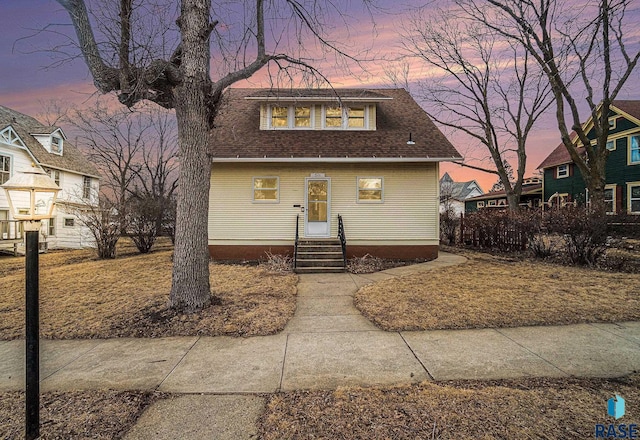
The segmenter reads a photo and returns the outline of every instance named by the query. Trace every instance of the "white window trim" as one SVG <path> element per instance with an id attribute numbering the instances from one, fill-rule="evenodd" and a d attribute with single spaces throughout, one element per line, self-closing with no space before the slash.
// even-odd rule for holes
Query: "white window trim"
<path id="1" fill-rule="evenodd" d="M 311 130 L 315 128 L 315 106 L 311 104 L 309 105 L 283 104 L 271 104 L 267 106 L 267 125 L 268 129 L 273 130 Z M 287 107 L 287 127 L 274 127 L 272 124 L 272 107 Z M 309 107 L 310 111 L 310 125 L 307 127 L 295 127 L 295 107 Z"/>
<path id="2" fill-rule="evenodd" d="M 487 207 L 496 207 L 497 205 L 497 200 L 488 200 L 487 203 Z"/>
<path id="3" fill-rule="evenodd" d="M 556 178 L 560 179 L 561 178 L 565 178 L 569 177 L 569 164 L 561 164 L 563 165 L 558 165 L 556 168 Z M 561 167 L 566 167 L 566 174 L 561 175 Z"/>
<path id="4" fill-rule="evenodd" d="M 616 201 L 617 194 L 616 196 L 617 189 L 617 185 L 615 184 L 608 184 L 610 185 L 605 185 L 605 190 L 611 189 L 612 191 L 612 205 L 613 211 L 607 211 L 606 214 L 611 215 L 615 215 L 616 213 L 617 199 Z"/>
<path id="5" fill-rule="evenodd" d="M 631 191 L 632 187 L 636 187 L 636 186 L 640 187 L 640 181 L 635 181 L 637 182 L 627 182 L 627 213 L 636 215 L 640 214 L 640 211 L 632 211 L 631 208 L 632 204 Z"/>
<path id="6" fill-rule="evenodd" d="M 356 176 L 356 202 L 366 204 L 380 204 L 384 203 L 385 195 L 384 186 L 384 178 L 381 176 Z M 373 200 L 365 199 L 361 200 L 359 196 L 360 192 L 359 181 L 361 179 L 381 179 L 381 189 L 380 187 L 381 196 L 380 200 Z"/>
<path id="7" fill-rule="evenodd" d="M 478 201 L 476 205 L 477 208 L 484 208 L 485 206 L 485 202 L 483 201 Z"/>
<path id="8" fill-rule="evenodd" d="M 55 133 L 50 136 L 50 151 L 52 154 L 63 155 L 63 148 L 64 140 L 62 136 L 56 135 Z M 58 151 L 54 151 L 54 139 L 56 139 L 59 141 L 58 146 Z"/>
<path id="9" fill-rule="evenodd" d="M 47 235 L 49 236 L 53 236 L 53 237 L 57 236 L 56 218 L 55 216 L 48 219 L 47 230 Z M 53 230 L 53 235 L 51 232 L 52 228 Z"/>
<path id="10" fill-rule="evenodd" d="M 613 116 L 615 117 L 611 117 L 608 119 L 609 129 L 612 130 L 616 129 L 618 116 Z"/>
<path id="11" fill-rule="evenodd" d="M 82 178 L 82 199 L 87 200 L 91 199 L 93 186 L 92 185 L 92 178 L 89 176 L 83 175 Z M 84 184 L 86 183 L 84 182 L 88 182 L 88 186 Z"/>
<path id="12" fill-rule="evenodd" d="M 363 127 L 348 127 L 348 110 L 351 106 L 347 105 L 340 106 L 341 110 L 341 127 L 326 127 L 326 107 L 338 107 L 333 105 L 323 105 L 321 110 L 322 130 L 338 130 L 361 131 L 369 131 L 370 121 L 370 106 L 367 104 L 357 104 L 358 107 L 364 107 L 364 118 Z M 354 108 L 356 105 L 354 103 Z"/>
<path id="13" fill-rule="evenodd" d="M 252 202 L 258 204 L 275 204 L 280 202 L 279 176 L 252 176 Z M 255 193 L 256 189 L 255 184 L 255 179 L 276 179 L 276 188 L 275 188 L 277 196 L 275 200 L 255 199 Z M 273 189 L 271 188 L 259 188 L 262 189 Z"/>
<path id="14" fill-rule="evenodd" d="M 3 152 L 1 154 L 0 152 L 0 156 L 9 158 L 9 172 L 8 170 L 9 175 L 9 179 L 13 176 L 14 160 L 14 156 L 10 154 L 7 154 Z M 4 173 L 4 169 L 2 172 Z"/>
<path id="15" fill-rule="evenodd" d="M 627 165 L 640 165 L 640 160 L 638 161 L 632 161 L 632 138 L 634 137 L 638 137 L 639 139 L 638 143 L 639 145 L 639 152 L 640 150 L 640 133 L 636 133 L 636 134 L 629 135 L 627 141 L 627 151 L 628 149 L 627 158 Z"/>
<path id="16" fill-rule="evenodd" d="M 75 218 L 71 217 L 64 217 L 63 220 L 63 228 L 71 228 L 75 227 L 75 222 L 76 224 Z M 72 220 L 73 224 L 74 225 L 67 225 L 67 220 Z"/>

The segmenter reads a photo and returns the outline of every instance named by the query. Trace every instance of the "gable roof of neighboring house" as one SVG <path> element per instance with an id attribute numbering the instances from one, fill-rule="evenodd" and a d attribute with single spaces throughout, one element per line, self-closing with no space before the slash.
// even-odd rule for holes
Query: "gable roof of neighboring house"
<path id="1" fill-rule="evenodd" d="M 453 199 L 463 201 L 469 197 L 473 190 L 477 188 L 481 192 L 483 192 L 481 188 L 475 180 L 464 182 L 455 182 L 446 171 L 440 180 L 441 190 L 442 192 L 442 185 L 445 184 L 447 185 L 446 191 L 450 194 L 446 194 Z"/>
<path id="2" fill-rule="evenodd" d="M 4 106 L 0 105 L 0 132 L 10 126 L 20 138 L 30 153 L 40 166 L 73 172 L 94 177 L 99 177 L 98 171 L 94 165 L 85 158 L 75 146 L 67 140 L 64 141 L 63 155 L 48 152 L 36 139 L 33 135 L 42 134 L 51 134 L 58 130 L 59 127 L 43 125 L 33 117 L 26 115 Z"/>
<path id="3" fill-rule="evenodd" d="M 319 89 L 315 90 L 297 89 L 290 90 L 254 89 L 229 89 L 225 95 L 225 101 L 216 120 L 216 127 L 211 131 L 210 152 L 213 161 L 320 161 L 353 162 L 376 161 L 431 161 L 458 160 L 462 157 L 405 89 Z M 313 103 L 338 102 L 336 95 L 344 102 L 376 102 L 376 130 L 260 130 L 260 105 L 266 102 L 306 102 Z M 411 134 L 412 144 L 407 144 Z"/>
<path id="4" fill-rule="evenodd" d="M 563 143 L 560 143 L 543 161 L 537 168 L 538 169 L 548 168 L 573 162 L 566 148 Z M 615 100 L 610 107 L 615 111 L 621 112 L 639 121 L 640 123 L 640 100 Z M 577 136 L 575 132 L 573 132 L 569 135 L 574 142 Z M 577 148 L 580 155 L 584 152 L 584 147 Z M 588 121 L 583 126 L 587 126 L 591 121 L 591 116 Z"/>
<path id="5" fill-rule="evenodd" d="M 490 199 L 506 195 L 506 190 L 500 190 L 491 192 L 478 196 L 470 198 L 465 200 L 471 202 L 471 201 L 480 200 Z M 527 185 L 522 186 L 521 196 L 529 195 L 533 195 L 538 193 L 541 194 L 542 188 L 542 183 L 537 183 L 539 184 Z"/>

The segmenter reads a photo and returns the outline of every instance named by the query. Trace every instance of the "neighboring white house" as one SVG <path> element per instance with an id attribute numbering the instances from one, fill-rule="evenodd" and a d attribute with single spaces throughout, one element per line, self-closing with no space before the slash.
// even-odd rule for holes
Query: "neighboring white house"
<path id="1" fill-rule="evenodd" d="M 448 173 L 445 173 L 440 180 L 440 205 L 439 212 L 442 213 L 448 209 L 452 209 L 454 215 L 458 216 L 465 212 L 465 200 L 474 197 L 482 195 L 483 191 L 475 180 L 464 182 L 455 182 Z"/>
<path id="2" fill-rule="evenodd" d="M 73 144 L 68 141 L 62 129 L 54 126 L 45 126 L 35 119 L 11 109 L 0 105 L 0 185 L 16 173 L 36 166 L 48 173 L 62 189 L 58 196 L 58 202 L 52 219 L 43 221 L 41 241 L 46 241 L 48 248 L 78 248 L 96 245 L 94 240 L 86 227 L 80 223 L 76 213 L 85 204 L 96 204 L 99 185 L 99 175 L 95 166 L 86 159 Z M 13 248 L 14 244 L 22 245 L 21 223 L 13 220 L 4 191 L 0 191 L 0 248 Z"/>
<path id="3" fill-rule="evenodd" d="M 211 137 L 212 164 L 208 244 L 213 259 L 253 259 L 264 257 L 265 252 L 293 254 L 297 229 L 300 238 L 315 242 L 338 237 L 340 215 L 343 222 L 346 239 L 346 257 L 369 254 L 387 258 L 437 258 L 439 245 L 439 161 L 461 160 L 461 156 L 405 89 L 286 89 L 229 89 Z"/>

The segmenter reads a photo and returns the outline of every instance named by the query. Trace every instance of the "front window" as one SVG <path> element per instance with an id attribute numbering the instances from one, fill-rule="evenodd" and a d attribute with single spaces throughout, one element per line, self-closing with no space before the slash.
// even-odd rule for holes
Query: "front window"
<path id="1" fill-rule="evenodd" d="M 490 200 L 487 202 L 487 206 L 489 207 L 493 207 L 497 206 L 497 201 L 495 200 Z"/>
<path id="2" fill-rule="evenodd" d="M 611 187 L 606 187 L 604 191 L 604 201 L 607 214 L 615 214 L 616 201 L 615 196 L 616 198 L 616 190 L 615 185 Z"/>
<path id="3" fill-rule="evenodd" d="M 10 171 L 11 169 L 11 158 L 8 156 L 4 156 L 0 155 L 0 184 L 4 184 L 7 180 L 8 181 L 11 175 Z"/>
<path id="4" fill-rule="evenodd" d="M 557 178 L 564 178 L 569 176 L 569 166 L 568 164 L 564 164 L 557 167 Z"/>
<path id="5" fill-rule="evenodd" d="M 294 124 L 296 128 L 311 128 L 311 107 L 294 107 Z"/>
<path id="6" fill-rule="evenodd" d="M 640 182 L 635 182 L 627 184 L 629 197 L 628 204 L 629 212 L 635 214 L 640 214 Z"/>
<path id="7" fill-rule="evenodd" d="M 255 202 L 277 202 L 279 199 L 279 177 L 253 177 L 253 197 Z"/>
<path id="8" fill-rule="evenodd" d="M 640 163 L 640 135 L 630 136 L 629 149 L 630 147 L 629 156 L 629 164 L 635 164 Z"/>
<path id="9" fill-rule="evenodd" d="M 91 178 L 87 176 L 83 176 L 83 193 L 82 197 L 85 199 L 89 199 L 91 195 Z"/>
<path id="10" fill-rule="evenodd" d="M 485 206 L 485 202 L 483 201 L 478 201 L 477 204 L 477 208 L 484 208 Z"/>
<path id="11" fill-rule="evenodd" d="M 380 177 L 362 177 L 358 179 L 358 191 L 357 198 L 359 202 L 383 202 L 383 179 Z"/>

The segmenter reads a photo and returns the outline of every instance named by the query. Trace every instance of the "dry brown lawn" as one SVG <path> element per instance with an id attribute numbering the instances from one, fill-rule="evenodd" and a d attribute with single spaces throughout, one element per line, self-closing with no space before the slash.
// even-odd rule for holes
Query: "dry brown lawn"
<path id="1" fill-rule="evenodd" d="M 301 391 L 276 394 L 270 397 L 261 425 L 260 438 L 265 440 L 298 439 L 356 440 L 397 439 L 582 439 L 594 438 L 595 424 L 624 423 L 637 423 L 640 418 L 640 374 L 619 379 L 537 379 L 508 381 L 431 383 L 392 388 L 350 389 L 344 388 L 333 391 Z M 616 422 L 607 415 L 607 400 L 617 394 L 625 398 L 627 411 L 625 417 Z"/>
<path id="2" fill-rule="evenodd" d="M 621 273 L 549 264 L 535 260 L 525 260 L 466 251 L 465 256 L 470 259 L 466 264 L 383 281 L 362 288 L 355 296 L 355 304 L 360 311 L 380 328 L 390 331 L 465 328 L 505 327 L 636 320 L 640 319 L 640 274 Z"/>
<path id="3" fill-rule="evenodd" d="M 43 338 L 62 339 L 74 338 L 153 337 L 184 335 L 232 335 L 241 336 L 273 334 L 281 330 L 295 311 L 297 276 L 271 274 L 258 267 L 211 264 L 211 290 L 222 302 L 195 314 L 177 314 L 166 307 L 171 282 L 172 252 L 170 245 L 161 245 L 158 250 L 146 255 L 138 255 L 125 243 L 116 260 L 96 260 L 90 250 L 55 252 L 40 255 L 40 333 Z M 2 280 L 0 295 L 0 339 L 12 339 L 24 337 L 24 257 L 0 257 L 0 276 Z"/>

